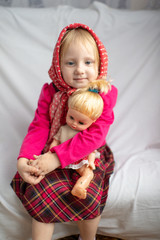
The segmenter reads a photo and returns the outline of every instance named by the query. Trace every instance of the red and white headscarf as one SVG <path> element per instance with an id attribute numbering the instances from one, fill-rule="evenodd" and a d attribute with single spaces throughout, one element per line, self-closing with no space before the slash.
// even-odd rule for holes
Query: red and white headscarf
<path id="1" fill-rule="evenodd" d="M 68 98 L 75 89 L 66 84 L 62 77 L 60 68 L 59 57 L 60 45 L 64 35 L 68 29 L 82 28 L 86 30 L 92 35 L 96 42 L 98 47 L 100 59 L 100 73 L 98 77 L 98 79 L 99 79 L 107 75 L 108 59 L 107 53 L 105 48 L 97 36 L 91 28 L 83 24 L 77 23 L 73 23 L 75 24 L 71 24 L 63 29 L 60 34 L 57 42 L 54 49 L 53 55 L 52 64 L 49 70 L 49 75 L 57 89 L 59 90 L 54 96 L 50 108 L 51 128 L 49 137 L 48 141 L 48 145 L 51 142 L 55 134 L 56 134 L 60 127 L 62 125 L 66 122 L 64 122 L 66 115 Z"/>

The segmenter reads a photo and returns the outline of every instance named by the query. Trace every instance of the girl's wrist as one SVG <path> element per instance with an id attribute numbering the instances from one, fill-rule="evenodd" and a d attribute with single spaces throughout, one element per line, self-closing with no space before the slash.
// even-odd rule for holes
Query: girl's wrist
<path id="1" fill-rule="evenodd" d="M 56 153 L 54 151 L 53 154 L 50 150 L 45 154 L 48 154 L 48 156 L 51 160 L 53 164 L 53 168 L 55 168 L 53 170 L 61 166 L 61 164 L 58 157 Z"/>

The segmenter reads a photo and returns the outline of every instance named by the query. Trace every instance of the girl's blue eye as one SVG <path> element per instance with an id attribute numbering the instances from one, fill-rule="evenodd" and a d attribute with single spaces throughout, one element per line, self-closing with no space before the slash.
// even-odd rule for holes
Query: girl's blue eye
<path id="1" fill-rule="evenodd" d="M 90 65 L 92 62 L 88 60 L 89 61 L 84 62 L 88 65 Z"/>
<path id="2" fill-rule="evenodd" d="M 75 62 L 69 61 L 67 64 L 70 66 L 72 66 L 74 63 Z"/>

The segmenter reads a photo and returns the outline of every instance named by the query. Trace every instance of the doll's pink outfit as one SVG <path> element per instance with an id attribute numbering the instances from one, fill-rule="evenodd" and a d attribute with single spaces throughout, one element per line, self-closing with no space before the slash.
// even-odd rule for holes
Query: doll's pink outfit
<path id="1" fill-rule="evenodd" d="M 43 180 L 38 184 L 33 186 L 23 181 L 18 172 L 16 174 L 11 184 L 12 187 L 24 206 L 30 215 L 38 221 L 47 223 L 54 222 L 63 222 L 85 220 L 94 218 L 101 214 L 104 208 L 106 202 L 109 186 L 109 180 L 114 168 L 114 161 L 112 152 L 106 144 L 106 137 L 110 126 L 114 120 L 114 116 L 113 109 L 116 103 L 117 97 L 117 89 L 112 85 L 111 90 L 106 94 L 101 94 L 104 104 L 103 112 L 99 119 L 91 125 L 88 129 L 78 133 L 72 138 L 61 144 L 52 148 L 51 151 L 57 154 L 61 164 L 61 167 L 47 174 Z M 54 136 L 58 131 L 61 125 L 65 125 L 65 118 L 67 110 L 67 103 L 69 95 L 75 90 L 65 84 L 61 76 L 59 62 L 59 47 L 64 34 L 69 29 L 81 27 L 89 31 L 97 43 L 101 61 L 99 78 L 107 74 L 107 68 L 108 60 L 106 51 L 103 45 L 92 29 L 82 24 L 77 23 L 69 25 L 65 28 L 61 32 L 54 50 L 52 64 L 49 73 L 53 83 L 46 83 L 42 88 L 38 102 L 38 106 L 33 120 L 29 127 L 28 132 L 22 144 L 18 158 L 23 157 L 33 160 L 33 154 L 38 155 L 48 150 L 49 145 L 52 141 Z M 74 170 L 64 168 L 67 166 L 74 163 L 88 155 L 96 149 L 100 152 L 100 158 L 98 166 L 94 172 L 94 177 L 87 190 L 87 195 L 86 199 L 81 200 L 71 194 L 71 190 L 79 177 L 78 173 Z"/>

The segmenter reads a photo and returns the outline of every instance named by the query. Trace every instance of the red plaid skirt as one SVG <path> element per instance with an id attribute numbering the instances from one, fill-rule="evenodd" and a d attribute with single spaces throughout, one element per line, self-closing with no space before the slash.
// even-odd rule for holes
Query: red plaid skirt
<path id="1" fill-rule="evenodd" d="M 11 183 L 13 189 L 30 215 L 38 221 L 47 223 L 56 222 L 63 222 L 85 220 L 92 219 L 96 217 L 101 214 L 104 208 L 106 201 L 108 193 L 109 185 L 109 180 L 110 176 L 113 172 L 114 166 L 114 162 L 113 155 L 109 147 L 107 145 L 98 149 L 101 155 L 98 165 L 94 171 L 94 177 L 89 186 L 87 190 L 87 195 L 86 199 L 80 199 L 76 197 L 71 194 L 71 190 L 79 177 L 78 173 L 72 169 L 61 169 L 59 168 L 49 173 L 45 177 L 40 183 L 35 185 L 31 185 L 23 181 L 18 172 L 16 174 Z"/>

